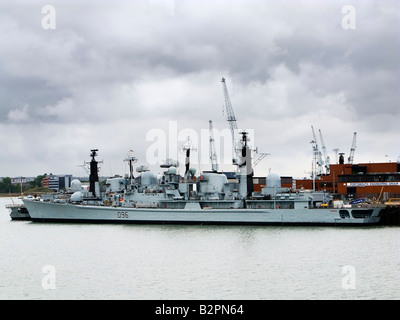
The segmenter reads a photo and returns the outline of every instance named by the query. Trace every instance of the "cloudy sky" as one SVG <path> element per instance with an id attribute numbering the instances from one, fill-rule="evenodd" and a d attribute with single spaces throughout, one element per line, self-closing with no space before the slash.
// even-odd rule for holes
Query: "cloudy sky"
<path id="1" fill-rule="evenodd" d="M 80 165 L 89 159 L 90 149 L 99 148 L 98 160 L 103 160 L 100 174 L 106 176 L 126 173 L 126 166 L 123 160 L 132 148 L 140 166 L 148 164 L 155 172 L 161 172 L 156 163 L 161 156 L 183 159 L 179 150 L 188 135 L 192 135 L 193 161 L 200 170 L 209 169 L 208 154 L 208 126 L 211 119 L 217 134 L 228 133 L 221 78 L 225 77 L 239 128 L 255 132 L 251 143 L 262 153 L 270 153 L 256 166 L 256 175 L 265 176 L 270 170 L 285 176 L 303 177 L 309 175 L 313 156 L 311 125 L 321 130 L 331 162 L 335 162 L 334 147 L 349 155 L 354 132 L 358 132 L 354 163 L 396 161 L 400 155 L 400 62 L 400 2 L 396 0 L 373 1 L 369 0 L 290 1 L 266 0 L 180 0 L 48 1 L 2 1 L 0 10 L 0 176 L 34 176 L 45 173 L 86 175 Z M 223 170 L 233 170 L 225 147 L 230 139 L 216 139 L 218 156 Z"/>

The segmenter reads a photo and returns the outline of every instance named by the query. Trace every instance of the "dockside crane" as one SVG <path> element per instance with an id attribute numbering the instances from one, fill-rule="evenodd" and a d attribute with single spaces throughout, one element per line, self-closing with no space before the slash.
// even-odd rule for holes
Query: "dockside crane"
<path id="1" fill-rule="evenodd" d="M 322 154 L 320 150 L 319 149 L 317 140 L 313 126 L 311 125 L 313 135 L 313 139 L 311 142 L 313 146 L 313 151 L 315 166 L 315 174 L 316 176 L 320 176 L 322 173 L 322 167 L 323 163 L 322 158 Z"/>
<path id="2" fill-rule="evenodd" d="M 239 179 L 239 192 L 242 198 L 245 199 L 251 196 L 252 192 L 254 191 L 253 180 L 253 176 L 254 174 L 252 164 L 251 150 L 247 142 L 249 141 L 248 134 L 246 131 L 238 132 L 238 128 L 226 84 L 225 78 L 222 78 L 221 82 L 222 82 L 224 94 L 225 104 L 227 115 L 227 120 L 229 123 L 230 128 L 232 137 L 233 159 L 232 160 L 233 164 L 237 166 L 238 170 L 237 175 Z M 240 140 L 239 138 L 238 134 L 240 134 Z"/>
<path id="3" fill-rule="evenodd" d="M 218 170 L 218 164 L 216 152 L 214 136 L 213 131 L 212 121 L 210 119 L 209 121 L 209 126 L 210 144 L 210 157 L 212 169 L 213 172 L 217 172 Z"/>
<path id="4" fill-rule="evenodd" d="M 350 154 L 348 158 L 348 162 L 349 164 L 353 164 L 354 155 L 356 147 L 356 140 L 357 132 L 354 132 L 353 137 L 352 145 L 350 150 Z"/>
<path id="5" fill-rule="evenodd" d="M 324 161 L 326 174 L 329 175 L 330 171 L 330 158 L 328 154 L 327 153 L 326 147 L 324 142 L 322 134 L 321 129 L 319 129 L 319 132 L 321 143 L 324 156 Z"/>
<path id="6" fill-rule="evenodd" d="M 238 155 L 238 140 L 236 136 L 237 131 L 238 133 L 238 128 L 235 115 L 233 109 L 226 84 L 225 78 L 222 78 L 221 83 L 222 81 L 224 95 L 226 112 L 227 114 L 227 120 L 229 124 L 232 137 L 233 157 L 232 161 L 234 165 L 238 165 L 238 161 L 240 157 Z"/>

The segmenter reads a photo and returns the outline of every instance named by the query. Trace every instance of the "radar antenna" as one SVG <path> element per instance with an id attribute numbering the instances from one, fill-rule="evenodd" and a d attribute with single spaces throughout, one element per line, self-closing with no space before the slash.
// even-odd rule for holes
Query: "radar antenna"
<path id="1" fill-rule="evenodd" d="M 123 161 L 127 161 L 129 164 L 129 171 L 130 169 L 129 179 L 130 179 L 132 183 L 133 178 L 134 180 L 133 169 L 133 163 L 136 163 L 137 161 L 133 154 L 133 150 L 132 149 L 128 151 L 127 158 Z"/>
<path id="2" fill-rule="evenodd" d="M 98 155 L 97 154 L 98 149 L 92 149 L 90 154 L 91 158 L 92 158 L 90 162 L 85 161 L 83 166 L 82 164 L 81 166 L 89 175 L 89 191 L 92 192 L 92 193 L 94 197 L 98 197 L 100 195 L 99 180 L 98 171 L 99 173 L 100 167 L 97 165 L 104 162 L 102 161 L 98 161 L 94 158 Z M 87 169 L 86 165 L 89 165 L 89 169 Z"/>

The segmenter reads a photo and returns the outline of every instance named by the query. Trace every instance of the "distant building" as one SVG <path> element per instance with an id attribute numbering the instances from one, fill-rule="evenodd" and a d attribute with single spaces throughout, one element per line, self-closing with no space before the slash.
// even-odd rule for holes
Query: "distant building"
<path id="1" fill-rule="evenodd" d="M 45 178 L 42 178 L 41 184 L 43 188 L 49 188 L 49 178 L 47 177 L 43 177 Z"/>
<path id="2" fill-rule="evenodd" d="M 386 200 L 389 198 L 400 196 L 400 163 L 391 162 L 385 163 L 371 163 L 349 164 L 330 164 L 330 175 L 322 175 L 313 181 L 312 179 L 299 179 L 295 181 L 296 189 L 302 188 L 307 189 L 323 190 L 331 192 L 339 197 L 344 196 L 347 198 L 375 198 L 379 200 Z"/>
<path id="3" fill-rule="evenodd" d="M 72 179 L 72 175 L 55 175 L 49 174 L 51 175 L 48 175 L 42 179 L 42 187 L 45 187 L 57 192 L 61 190 L 64 190 L 70 188 Z"/>

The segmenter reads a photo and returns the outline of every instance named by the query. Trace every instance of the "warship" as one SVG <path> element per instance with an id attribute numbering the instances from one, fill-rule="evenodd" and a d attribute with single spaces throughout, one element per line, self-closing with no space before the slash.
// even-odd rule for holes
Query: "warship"
<path id="1" fill-rule="evenodd" d="M 137 160 L 132 156 L 128 158 L 130 173 L 125 177 L 107 178 L 105 191 L 101 192 L 98 178 L 97 149 L 91 150 L 89 189 L 83 188 L 79 180 L 73 180 L 71 184 L 71 196 L 67 199 L 59 199 L 55 197 L 46 199 L 22 199 L 33 222 L 48 222 L 127 223 L 187 224 L 296 225 L 370 225 L 379 223 L 381 207 L 351 205 L 344 207 L 334 207 L 331 194 L 324 192 L 311 192 L 282 188 L 279 175 L 272 173 L 266 177 L 266 187 L 259 193 L 253 192 L 252 173 L 249 148 L 246 142 L 246 134 L 243 133 L 243 156 L 238 166 L 237 179 L 229 182 L 225 173 L 214 171 L 205 171 L 196 176 L 196 170 L 190 167 L 190 149 L 186 150 L 185 175 L 180 175 L 177 171 L 177 163 L 169 161 L 162 165 L 165 170 L 160 178 L 142 166 L 137 169 L 138 176 L 133 176 L 133 163 Z"/>
<path id="2" fill-rule="evenodd" d="M 88 190 L 84 188 L 79 180 L 73 180 L 71 184 L 71 196 L 67 199 L 60 199 L 53 197 L 46 199 L 24 199 L 23 202 L 33 221 L 101 222 L 118 223 L 194 224 L 295 225 L 367 225 L 379 223 L 381 207 L 375 206 L 364 207 L 357 204 L 339 207 L 334 204 L 332 194 L 325 192 L 312 192 L 282 188 L 280 176 L 273 173 L 266 176 L 266 186 L 259 192 L 255 192 L 253 182 L 253 167 L 251 151 L 248 142 L 248 131 L 239 131 L 224 78 L 222 79 L 227 117 L 232 136 L 232 164 L 236 166 L 235 179 L 229 181 L 226 174 L 218 171 L 210 120 L 210 157 L 213 170 L 200 172 L 196 176 L 196 169 L 190 166 L 190 146 L 184 147 L 185 156 L 185 171 L 183 175 L 178 174 L 179 163 L 170 159 L 160 165 L 165 170 L 159 178 L 142 165 L 136 169 L 138 175 L 134 177 L 134 164 L 137 160 L 132 153 L 128 154 L 129 172 L 126 176 L 107 179 L 106 190 L 101 191 L 99 183 L 97 153 L 98 149 L 91 149 L 89 184 Z"/>

